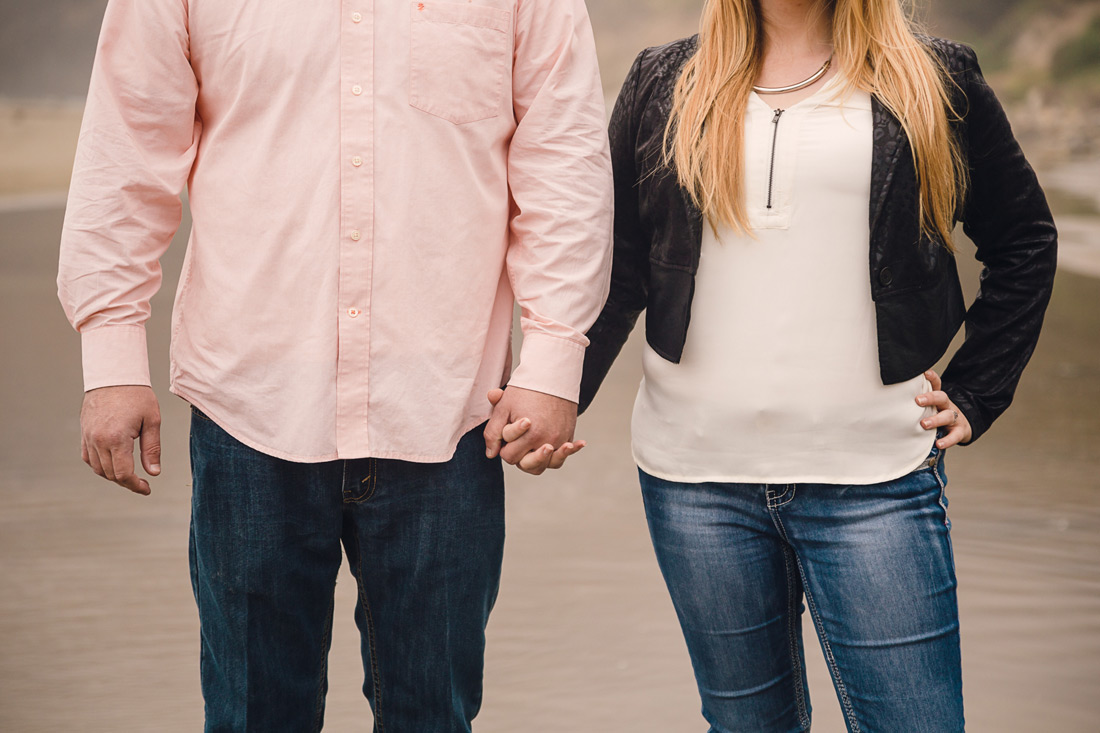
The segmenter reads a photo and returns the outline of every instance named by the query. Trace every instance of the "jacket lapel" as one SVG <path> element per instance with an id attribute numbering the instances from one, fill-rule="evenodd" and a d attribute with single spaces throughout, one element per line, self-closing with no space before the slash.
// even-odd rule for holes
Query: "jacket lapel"
<path id="1" fill-rule="evenodd" d="M 870 220 L 870 231 L 873 236 L 893 179 L 899 157 L 908 146 L 908 142 L 902 126 L 895 116 L 889 112 L 877 97 L 872 95 L 873 124 L 873 155 L 871 177 Z"/>

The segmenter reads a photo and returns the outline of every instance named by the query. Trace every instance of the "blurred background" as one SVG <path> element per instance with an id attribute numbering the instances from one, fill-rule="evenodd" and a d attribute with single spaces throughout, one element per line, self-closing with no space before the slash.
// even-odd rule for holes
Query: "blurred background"
<path id="1" fill-rule="evenodd" d="M 201 729 L 202 705 L 198 680 L 198 621 L 192 600 L 186 559 L 189 495 L 186 406 L 167 392 L 168 317 L 189 223 L 186 218 L 165 262 L 166 280 L 149 326 L 154 378 L 165 416 L 165 469 L 149 499 L 137 498 L 94 477 L 79 459 L 78 413 L 81 397 L 79 342 L 56 303 L 54 280 L 64 198 L 104 0 L 0 0 L 0 548 L 0 731 L 192 731 Z M 947 459 L 960 591 L 967 718 L 971 731 L 1094 733 L 1100 708 L 1100 247 L 1100 2 L 1061 0 L 931 0 L 914 11 L 930 31 L 973 44 L 1051 198 L 1062 234 L 1058 282 L 1043 338 L 1010 412 L 974 447 L 953 449 Z M 688 658 L 650 547 L 629 450 L 629 415 L 640 372 L 640 333 L 633 338 L 578 432 L 591 446 L 563 471 L 536 480 L 509 470 L 509 535 L 502 591 L 489 631 L 485 700 L 478 731 L 657 733 L 704 730 Z M 701 0 L 589 0 L 609 103 L 639 49 L 695 32 Z M 338 587 L 326 729 L 337 731 L 370 730 L 354 625 L 354 583 L 344 569 Z M 845 728 L 810 626 L 806 626 L 816 732 L 839 733 Z M 962 245 L 964 286 L 972 297 L 979 271 Z"/>

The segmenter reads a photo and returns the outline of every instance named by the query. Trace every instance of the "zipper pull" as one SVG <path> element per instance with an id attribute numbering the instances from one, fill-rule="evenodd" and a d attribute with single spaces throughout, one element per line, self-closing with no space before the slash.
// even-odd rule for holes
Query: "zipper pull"
<path id="1" fill-rule="evenodd" d="M 774 111 L 773 124 L 778 124 L 780 118 L 785 110 L 781 109 L 777 109 Z"/>

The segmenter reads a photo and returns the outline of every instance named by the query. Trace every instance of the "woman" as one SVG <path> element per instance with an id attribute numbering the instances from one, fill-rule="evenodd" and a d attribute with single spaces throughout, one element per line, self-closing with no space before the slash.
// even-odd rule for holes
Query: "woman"
<path id="1" fill-rule="evenodd" d="M 589 335 L 581 407 L 587 406 L 643 309 L 647 310 L 644 375 L 633 414 L 633 445 L 654 546 L 689 648 L 706 717 L 713 731 L 802 731 L 810 726 L 800 622 L 803 599 L 810 610 L 849 730 L 890 733 L 963 730 L 956 582 L 946 512 L 943 452 L 978 438 L 1005 409 L 1036 343 L 1053 282 L 1056 233 L 1043 193 L 969 47 L 915 35 L 898 0 L 707 0 L 699 35 L 639 54 L 620 95 L 610 126 L 616 185 L 615 260 L 609 301 Z M 957 278 L 951 232 L 961 219 L 985 267 L 979 298 L 966 310 Z M 930 370 L 965 319 L 968 336 L 941 378 Z"/>

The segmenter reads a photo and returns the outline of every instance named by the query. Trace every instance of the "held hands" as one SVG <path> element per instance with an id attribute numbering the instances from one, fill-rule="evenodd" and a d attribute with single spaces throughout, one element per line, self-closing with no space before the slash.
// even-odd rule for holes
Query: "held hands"
<path id="1" fill-rule="evenodd" d="M 148 482 L 136 475 L 133 453 L 135 439 L 140 439 L 141 464 L 150 476 L 160 475 L 160 428 L 161 420 L 158 403 L 152 388 L 145 386 L 111 386 L 92 390 L 85 393 L 81 414 L 81 457 L 96 474 L 138 494 L 149 495 L 151 490 Z"/>
<path id="2" fill-rule="evenodd" d="M 512 387 L 507 390 L 495 389 L 488 392 L 488 398 L 494 409 L 484 432 L 487 456 L 492 458 L 498 455 L 506 462 L 532 475 L 540 475 L 548 468 L 558 470 L 569 456 L 578 452 L 586 445 L 584 441 L 572 441 L 577 417 L 577 405 L 570 401 L 535 391 Z"/>
<path id="3" fill-rule="evenodd" d="M 924 375 L 930 381 L 933 391 L 916 397 L 917 404 L 925 407 L 932 406 L 937 409 L 937 415 L 921 420 L 921 426 L 926 430 L 936 430 L 942 427 L 950 429 L 945 435 L 936 441 L 937 447 L 942 450 L 970 440 L 972 436 L 972 428 L 966 417 L 942 390 L 942 382 L 940 377 L 934 370 L 929 370 Z"/>

